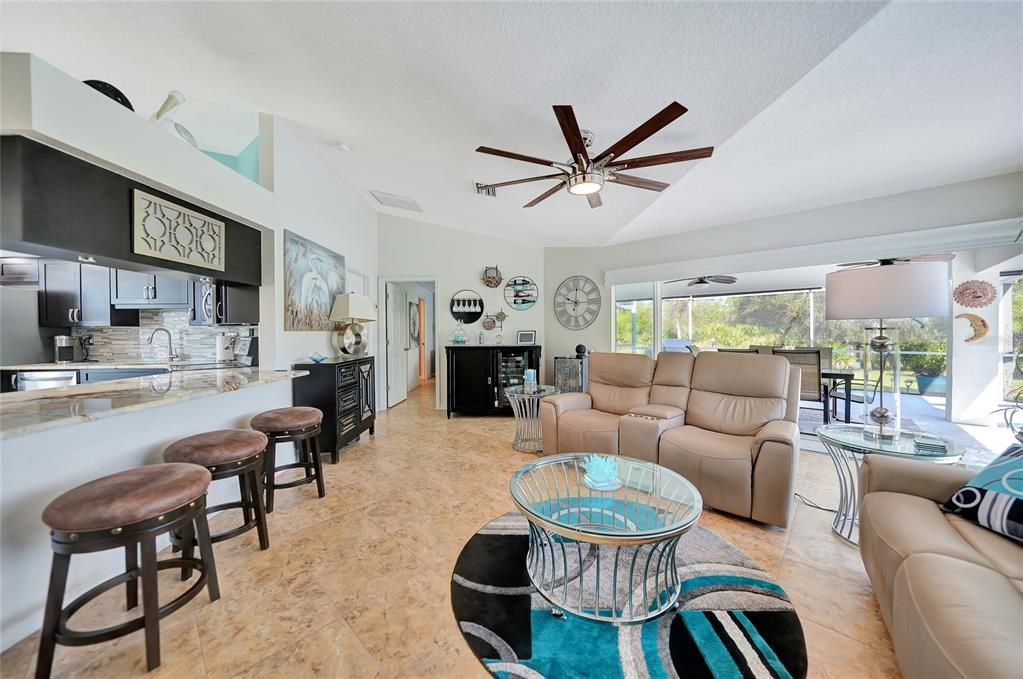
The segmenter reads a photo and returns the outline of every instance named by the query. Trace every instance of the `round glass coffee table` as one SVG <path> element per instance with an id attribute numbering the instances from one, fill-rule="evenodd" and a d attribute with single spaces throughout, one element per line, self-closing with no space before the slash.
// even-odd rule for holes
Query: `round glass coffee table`
<path id="1" fill-rule="evenodd" d="M 512 408 L 516 425 L 516 432 L 512 447 L 516 450 L 522 452 L 539 452 L 543 451 L 540 413 L 540 402 L 544 397 L 558 394 L 559 390 L 555 387 L 546 385 L 537 385 L 528 393 L 523 385 L 505 387 L 504 392 Z"/>
<path id="2" fill-rule="evenodd" d="M 698 490 L 682 476 L 657 464 L 624 457 L 573 453 L 547 457 L 523 466 L 513 475 L 510 485 L 513 501 L 529 522 L 529 543 L 526 570 L 538 593 L 556 608 L 586 618 L 618 624 L 640 623 L 657 617 L 673 608 L 681 590 L 675 552 L 680 537 L 695 525 L 702 512 L 702 498 Z M 602 473 L 590 476 L 596 465 Z"/>
<path id="3" fill-rule="evenodd" d="M 945 440 L 948 449 L 942 452 L 920 451 L 915 447 L 915 436 L 930 438 L 921 432 L 902 431 L 892 439 L 878 439 L 865 433 L 863 424 L 831 424 L 818 427 L 814 432 L 828 450 L 836 469 L 839 487 L 839 504 L 833 524 L 833 531 L 849 543 L 858 545 L 859 481 L 859 468 L 865 454 L 880 454 L 935 463 L 957 463 L 969 449 L 952 441 Z"/>

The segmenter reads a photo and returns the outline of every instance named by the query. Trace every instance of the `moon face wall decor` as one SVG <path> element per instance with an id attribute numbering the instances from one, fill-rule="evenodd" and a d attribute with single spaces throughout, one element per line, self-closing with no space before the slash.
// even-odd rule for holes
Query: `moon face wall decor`
<path id="1" fill-rule="evenodd" d="M 505 300 L 513 310 L 522 311 L 532 308 L 536 303 L 538 299 L 538 288 L 533 280 L 524 276 L 512 276 L 505 285 L 504 292 Z"/>
<path id="2" fill-rule="evenodd" d="M 477 293 L 471 290 L 466 289 L 455 293 L 452 297 L 450 304 L 450 311 L 455 320 L 464 324 L 471 324 L 476 322 L 484 315 L 484 304 L 481 296 Z"/>
<path id="3" fill-rule="evenodd" d="M 586 276 L 576 275 L 565 279 L 558 288 L 555 294 L 554 307 L 555 315 L 561 325 L 570 330 L 581 330 L 590 326 L 596 319 L 599 313 L 601 304 L 601 297 L 599 288 L 596 283 Z"/>
<path id="4" fill-rule="evenodd" d="M 957 319 L 964 319 L 969 321 L 974 335 L 963 340 L 968 343 L 978 341 L 988 334 L 990 327 L 987 321 L 979 315 L 971 313 L 962 313 L 954 317 Z"/>

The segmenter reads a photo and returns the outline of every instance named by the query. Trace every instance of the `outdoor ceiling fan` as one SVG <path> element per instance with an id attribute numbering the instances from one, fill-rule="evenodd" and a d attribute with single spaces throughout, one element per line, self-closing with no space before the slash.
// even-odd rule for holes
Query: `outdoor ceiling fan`
<path id="1" fill-rule="evenodd" d="M 543 165 L 557 169 L 558 173 L 490 184 L 476 184 L 479 192 L 492 191 L 499 187 L 538 181 L 556 180 L 557 184 L 523 206 L 529 209 L 566 187 L 572 195 L 586 196 L 591 208 L 601 207 L 602 203 L 599 193 L 606 182 L 659 192 L 667 188 L 668 183 L 622 174 L 624 170 L 674 163 L 710 157 L 714 147 L 706 147 L 626 159 L 622 156 L 684 114 L 688 110 L 677 102 L 673 102 L 603 152 L 591 158 L 588 151 L 593 141 L 593 133 L 580 129 L 571 105 L 557 105 L 553 108 L 571 153 L 571 161 L 559 162 L 483 146 L 476 148 L 477 152 Z"/>
<path id="2" fill-rule="evenodd" d="M 886 266 L 896 264 L 901 264 L 915 262 L 929 262 L 950 261 L 955 258 L 955 254 L 944 253 L 940 254 L 933 254 L 921 255 L 913 257 L 897 257 L 851 262 L 836 265 L 841 268 L 858 268 L 876 266 Z"/>
<path id="3" fill-rule="evenodd" d="M 677 282 L 690 281 L 687 287 L 708 287 L 713 283 L 729 285 L 737 282 L 737 278 L 729 275 L 707 275 L 695 277 L 678 279 L 665 282 L 667 283 L 673 283 Z"/>

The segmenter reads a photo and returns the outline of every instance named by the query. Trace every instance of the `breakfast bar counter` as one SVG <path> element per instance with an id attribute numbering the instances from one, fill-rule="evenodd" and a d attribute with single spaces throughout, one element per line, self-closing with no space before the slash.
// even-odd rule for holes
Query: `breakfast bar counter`
<path id="1" fill-rule="evenodd" d="M 4 649 L 41 627 L 51 555 L 48 530 L 40 518 L 45 505 L 62 493 L 81 484 L 109 474 L 162 462 L 164 449 L 172 443 L 187 436 L 224 429 L 248 429 L 251 418 L 264 411 L 292 405 L 292 379 L 305 379 L 306 370 L 275 371 L 257 368 L 224 368 L 205 370 L 188 370 L 0 395 L 0 625 L 0 640 Z M 95 584 L 123 570 L 123 556 L 115 550 L 77 557 L 69 576 L 67 594 L 69 600 Z M 209 504 L 237 500 L 238 484 L 215 482 L 209 489 Z M 293 453 L 289 447 L 281 446 L 278 457 Z"/>

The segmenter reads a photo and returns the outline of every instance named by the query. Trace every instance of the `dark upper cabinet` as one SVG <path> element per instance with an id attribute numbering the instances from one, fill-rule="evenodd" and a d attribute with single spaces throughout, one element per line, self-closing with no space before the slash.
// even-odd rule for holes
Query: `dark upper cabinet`
<path id="1" fill-rule="evenodd" d="M 215 314 L 218 323 L 227 324 L 259 324 L 259 288 L 254 286 L 234 285 L 219 282 L 216 287 L 216 303 Z"/>
<path id="2" fill-rule="evenodd" d="M 64 327 L 75 326 L 96 327 L 122 325 L 136 327 L 139 323 L 138 311 L 114 309 L 111 304 L 111 281 L 110 270 L 102 266 L 54 260 L 41 260 L 39 270 L 40 304 L 39 325 L 45 327 Z"/>
<path id="3" fill-rule="evenodd" d="M 62 327 L 74 325 L 75 310 L 81 307 L 81 264 L 62 261 L 43 261 L 39 264 L 40 308 L 39 322 L 42 327 Z"/>
<path id="4" fill-rule="evenodd" d="M 10 285 L 15 284 L 37 284 L 39 279 L 39 262 L 38 258 L 4 257 L 0 259 L 0 284 Z"/>
<path id="5" fill-rule="evenodd" d="M 186 307 L 190 305 L 190 297 L 189 293 L 190 283 L 187 279 L 159 274 L 150 274 L 113 268 L 111 272 L 111 302 L 119 307 L 150 307 L 159 308 Z"/>
<path id="6" fill-rule="evenodd" d="M 483 414 L 511 414 L 510 405 L 504 393 L 505 388 L 522 384 L 524 380 L 524 370 L 529 369 L 539 370 L 541 347 L 534 345 L 512 346 L 478 346 L 450 346 L 446 348 L 447 368 L 447 413 L 449 418 L 452 413 Z"/>

